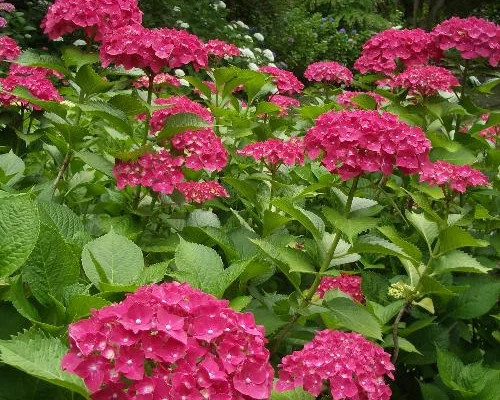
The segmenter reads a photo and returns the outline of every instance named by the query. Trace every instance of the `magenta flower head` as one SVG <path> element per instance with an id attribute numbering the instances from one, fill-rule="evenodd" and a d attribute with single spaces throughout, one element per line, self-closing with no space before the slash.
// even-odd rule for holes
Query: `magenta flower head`
<path id="1" fill-rule="evenodd" d="M 174 76 L 167 73 L 160 73 L 155 75 L 153 81 L 153 86 L 168 85 L 178 87 L 181 85 L 180 80 Z M 146 76 L 142 76 L 136 80 L 132 85 L 136 88 L 149 88 L 149 78 Z"/>
<path id="2" fill-rule="evenodd" d="M 422 96 L 432 96 L 438 94 L 438 91 L 450 92 L 453 91 L 453 87 L 460 86 L 459 82 L 453 74 L 445 68 L 434 66 L 414 66 L 409 68 L 397 76 L 390 85 L 398 87 L 409 89 L 409 93 L 413 95 L 418 94 Z"/>
<path id="3" fill-rule="evenodd" d="M 232 44 L 219 40 L 209 40 L 204 46 L 205 50 L 209 56 L 212 56 L 218 59 L 224 58 L 225 57 L 240 56 L 241 52 L 238 47 Z"/>
<path id="4" fill-rule="evenodd" d="M 172 115 L 183 113 L 191 113 L 197 115 L 209 123 L 213 123 L 213 117 L 208 109 L 196 102 L 191 100 L 185 96 L 173 96 L 166 98 L 159 98 L 155 100 L 155 104 L 160 105 L 164 105 L 167 107 L 153 111 L 150 123 L 152 132 L 156 133 L 162 129 L 166 119 Z"/>
<path id="5" fill-rule="evenodd" d="M 389 75 L 395 72 L 398 66 L 396 61 L 400 61 L 406 67 L 417 65 L 426 65 L 431 58 L 438 58 L 439 55 L 433 43 L 433 39 L 431 35 L 421 29 L 404 29 L 400 30 L 392 28 L 373 35 L 363 46 L 361 54 L 353 66 L 363 74 L 370 71 L 383 73 Z"/>
<path id="6" fill-rule="evenodd" d="M 316 333 L 312 341 L 306 344 L 303 349 L 284 357 L 279 366 L 279 379 L 276 386 L 278 391 L 286 391 L 300 386 L 313 395 L 318 396 L 324 388 L 323 381 L 328 380 L 331 394 L 334 399 L 347 399 L 390 400 L 391 390 L 384 380 L 384 376 L 394 379 L 391 371 L 395 369 L 390 360 L 390 355 L 380 347 L 367 340 L 361 334 L 330 330 L 324 330 Z"/>
<path id="7" fill-rule="evenodd" d="M 460 52 L 463 59 L 471 59 L 484 58 L 488 60 L 491 66 L 496 67 L 500 60 L 500 26 L 494 23 L 481 18 L 471 17 L 463 19 L 457 17 L 453 17 L 436 26 L 431 33 L 438 48 L 442 50 L 446 50 L 454 48 Z"/>
<path id="8" fill-rule="evenodd" d="M 466 165 L 457 165 L 449 163 L 445 161 L 436 161 L 425 166 L 420 173 L 420 182 L 425 182 L 432 186 L 444 186 L 448 185 L 451 189 L 464 194 L 468 187 L 483 186 L 489 186 L 488 177 L 478 170 Z"/>
<path id="9" fill-rule="evenodd" d="M 79 29 L 84 29 L 87 36 L 94 40 L 100 41 L 104 35 L 124 26 L 142 23 L 142 13 L 138 7 L 137 0 L 56 0 L 49 8 L 41 24 L 44 33 L 48 35 L 50 39 L 56 39 L 66 34 L 71 33 Z"/>
<path id="10" fill-rule="evenodd" d="M 10 13 L 14 11 L 15 11 L 15 7 L 12 3 L 6 2 L 2 0 L 1 2 L 0 0 L 0 11 L 4 11 L 5 12 Z"/>
<path id="11" fill-rule="evenodd" d="M 0 61 L 7 60 L 13 60 L 17 58 L 20 54 L 21 50 L 16 41 L 8 36 L 0 36 Z"/>
<path id="12" fill-rule="evenodd" d="M 292 97 L 281 95 L 276 94 L 271 96 L 270 95 L 269 102 L 270 102 L 280 107 L 281 109 L 279 116 L 284 116 L 288 115 L 288 109 L 292 107 L 299 107 L 300 105 L 299 101 L 296 99 Z"/>
<path id="13" fill-rule="evenodd" d="M 430 143 L 421 129 L 417 127 L 412 127 L 401 121 L 393 114 L 374 111 L 356 111 L 345 110 L 337 112 L 333 111 L 325 113 L 318 118 L 314 127 L 309 130 L 305 137 L 305 148 L 310 157 L 314 159 L 322 154 L 322 164 L 331 172 L 338 173 L 343 181 L 368 172 L 374 172 L 379 171 L 386 175 L 390 175 L 395 167 L 399 168 L 403 173 L 412 173 L 419 172 L 423 164 L 427 162 Z"/>
<path id="14" fill-rule="evenodd" d="M 221 171 L 227 165 L 227 152 L 220 138 L 214 132 L 211 128 L 207 128 L 194 131 L 189 130 L 176 134 L 171 140 L 172 147 L 184 154 L 186 167 L 195 170 Z"/>
<path id="15" fill-rule="evenodd" d="M 218 197 L 223 197 L 227 198 L 229 195 L 224 187 L 215 181 L 202 181 L 198 182 L 188 181 L 186 182 L 182 182 L 176 185 L 176 189 L 183 195 L 186 202 L 202 203 L 209 200 L 214 199 Z"/>
<path id="16" fill-rule="evenodd" d="M 260 67 L 259 71 L 265 73 L 269 74 L 273 76 L 273 80 L 280 94 L 288 94 L 299 93 L 303 90 L 304 86 L 292 72 L 288 71 L 275 67 L 270 66 Z"/>
<path id="17" fill-rule="evenodd" d="M 316 62 L 309 65 L 306 69 L 304 73 L 304 77 L 310 81 L 325 82 L 330 82 L 343 83 L 347 86 L 349 86 L 353 78 L 353 74 L 349 69 L 342 65 L 336 62 L 332 61 L 325 61 L 321 62 Z"/>
<path id="18" fill-rule="evenodd" d="M 140 185 L 151 188 L 156 192 L 167 194 L 172 194 L 176 184 L 180 183 L 184 178 L 181 167 L 184 163 L 183 157 L 174 157 L 166 150 L 162 150 L 156 153 L 150 153 L 142 155 L 138 160 L 125 162 L 116 159 L 113 171 L 117 182 L 118 189 L 122 189 L 127 185 L 133 187 Z"/>
<path id="19" fill-rule="evenodd" d="M 386 103 L 388 103 L 388 99 L 374 92 L 369 91 L 367 92 L 345 91 L 338 95 L 336 99 L 339 104 L 347 108 L 361 109 L 360 105 L 359 105 L 352 101 L 352 98 L 361 94 L 367 95 L 371 97 L 375 100 L 377 104 L 377 108 L 381 107 Z"/>
<path id="20" fill-rule="evenodd" d="M 244 156 L 251 157 L 256 161 L 263 161 L 271 165 L 287 164 L 286 165 L 304 164 L 304 141 L 300 138 L 292 138 L 287 141 L 272 138 L 265 141 L 253 143 L 246 146 L 242 149 L 237 151 L 238 154 Z"/>
<path id="21" fill-rule="evenodd" d="M 273 380 L 273 370 L 269 362 L 269 352 L 265 347 L 266 341 L 263 328 L 256 325 L 252 314 L 232 311 L 227 300 L 219 300 L 188 285 L 174 282 L 142 287 L 121 302 L 92 312 L 91 317 L 69 325 L 70 350 L 62 360 L 62 368 L 82 378 L 92 395 L 92 399 L 180 399 L 269 399 Z"/>
<path id="22" fill-rule="evenodd" d="M 207 54 L 200 39 L 196 36 L 186 31 L 166 28 L 158 29 L 148 29 L 138 24 L 126 26 L 109 33 L 103 38 L 100 53 L 103 66 L 106 67 L 112 63 L 122 66 L 127 69 L 135 68 L 133 67 L 148 69 L 155 73 L 159 73 L 163 67 L 178 68 L 190 63 L 197 70 L 206 67 L 208 62 Z"/>
<path id="23" fill-rule="evenodd" d="M 360 303 L 364 302 L 364 297 L 361 286 L 361 277 L 356 275 L 341 274 L 341 275 L 334 277 L 327 276 L 323 277 L 318 287 L 316 292 L 322 299 L 329 290 L 338 289 L 347 294 Z"/>

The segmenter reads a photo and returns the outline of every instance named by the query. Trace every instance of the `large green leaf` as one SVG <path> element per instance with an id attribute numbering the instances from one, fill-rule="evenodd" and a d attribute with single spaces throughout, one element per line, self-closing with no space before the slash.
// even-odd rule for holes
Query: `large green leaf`
<path id="1" fill-rule="evenodd" d="M 38 210 L 35 204 L 31 201 L 27 195 L 19 195 L 0 198 L 0 278 L 8 276 L 21 267 L 29 256 L 36 244 L 40 227 L 39 226 Z"/>
<path id="2" fill-rule="evenodd" d="M 290 201 L 286 199 L 280 198 L 282 199 L 275 199 L 273 202 L 274 205 L 291 216 L 293 218 L 298 221 L 301 225 L 311 233 L 315 239 L 321 241 L 322 236 L 324 232 L 324 224 L 321 218 L 309 211 L 303 209 L 295 205 Z"/>
<path id="3" fill-rule="evenodd" d="M 111 161 L 100 155 L 96 153 L 91 152 L 82 150 L 82 151 L 75 152 L 75 156 L 79 158 L 91 167 L 103 173 L 109 177 L 114 177 L 113 173 L 113 169 L 114 165 Z"/>
<path id="4" fill-rule="evenodd" d="M 354 245 L 351 249 L 351 252 L 360 253 L 373 253 L 380 254 L 389 255 L 406 258 L 411 258 L 400 247 L 395 244 L 384 239 L 373 235 L 363 235 L 356 241 Z"/>
<path id="5" fill-rule="evenodd" d="M 438 348 L 437 349 L 437 365 L 440 377 L 444 384 L 449 387 L 453 389 L 458 389 L 459 387 L 456 382 L 460 373 L 464 367 L 463 363 L 458 356 L 446 350 Z"/>
<path id="6" fill-rule="evenodd" d="M 381 233 L 391 241 L 398 246 L 407 254 L 415 260 L 420 262 L 422 259 L 422 254 L 418 247 L 402 238 L 400 233 L 396 229 L 395 227 L 391 226 L 384 226 L 377 228 Z"/>
<path id="7" fill-rule="evenodd" d="M 31 330 L 21 333 L 9 340 L 4 340 L 0 341 L 0 360 L 4 363 L 57 386 L 61 386 L 88 398 L 88 393 L 81 379 L 62 370 L 61 365 L 62 358 L 68 350 L 67 346 L 59 339 L 45 334 L 33 328 Z"/>
<path id="8" fill-rule="evenodd" d="M 471 319 L 479 317 L 487 313 L 491 308 L 497 304 L 500 293 L 500 281 L 489 276 L 477 275 L 456 278 L 454 283 L 457 285 L 469 285 L 468 289 L 462 292 L 450 302 L 448 306 L 452 316 L 459 319 Z"/>
<path id="9" fill-rule="evenodd" d="M 144 268 L 144 262 L 141 249 L 126 237 L 116 234 L 112 228 L 109 233 L 86 244 L 82 253 L 82 263 L 85 273 L 89 279 L 96 287 L 100 288 L 100 283 L 123 285 L 133 284 Z"/>
<path id="10" fill-rule="evenodd" d="M 23 65 L 41 67 L 49 68 L 67 75 L 69 74 L 69 72 L 62 61 L 62 60 L 52 55 L 46 54 L 41 54 L 36 52 L 32 50 L 26 50 L 16 59 L 16 63 Z"/>
<path id="11" fill-rule="evenodd" d="M 439 253 L 444 254 L 452 250 L 464 247 L 485 247 L 489 245 L 487 241 L 476 239 L 467 232 L 457 226 L 451 226 L 440 232 L 439 237 Z"/>
<path id="12" fill-rule="evenodd" d="M 210 127 L 212 125 L 198 115 L 193 113 L 180 113 L 169 116 L 165 121 L 162 129 L 156 136 L 159 141 L 169 138 L 178 133 L 182 132 L 186 130 L 193 130 Z"/>
<path id="13" fill-rule="evenodd" d="M 439 233 L 439 229 L 438 224 L 427 219 L 424 214 L 419 214 L 412 212 L 407 211 L 406 215 L 411 224 L 414 226 L 425 240 L 429 247 L 431 247 L 434 240 L 438 237 Z"/>
<path id="14" fill-rule="evenodd" d="M 333 209 L 326 207 L 323 209 L 323 213 L 327 219 L 335 228 L 339 230 L 346 235 L 350 242 L 353 243 L 353 241 L 359 234 L 363 232 L 371 229 L 377 226 L 378 222 L 377 218 L 367 217 L 347 218 L 340 213 Z"/>
<path id="15" fill-rule="evenodd" d="M 7 153 L 0 155 L 0 183 L 2 182 L 9 186 L 12 186 L 19 181 L 23 177 L 23 173 L 25 169 L 25 164 L 23 160 L 16 155 L 11 150 Z"/>
<path id="16" fill-rule="evenodd" d="M 94 64 L 100 61 L 99 55 L 96 53 L 88 53 L 84 52 L 80 49 L 74 46 L 66 46 L 61 49 L 62 54 L 62 58 L 67 66 L 74 66 L 78 69 L 84 65 L 89 64 Z"/>
<path id="17" fill-rule="evenodd" d="M 482 265 L 477 259 L 462 251 L 458 250 L 453 250 L 444 255 L 443 255 L 436 259 L 433 263 L 434 268 L 433 273 L 437 275 L 454 271 L 461 272 L 482 273 L 486 273 L 491 269 Z"/>
<path id="18" fill-rule="evenodd" d="M 104 119 L 108 122 L 114 127 L 118 128 L 124 132 L 131 134 L 132 132 L 132 126 L 128 119 L 127 115 L 121 110 L 115 107 L 108 103 L 105 103 L 101 101 L 90 101 L 85 104 L 79 104 L 78 106 L 85 112 L 91 115 L 94 115 L 100 118 Z"/>
<path id="19" fill-rule="evenodd" d="M 96 73 L 89 64 L 86 64 L 81 67 L 76 74 L 74 81 L 86 95 L 91 95 L 107 91 L 115 85 L 111 82 L 107 81 Z"/>

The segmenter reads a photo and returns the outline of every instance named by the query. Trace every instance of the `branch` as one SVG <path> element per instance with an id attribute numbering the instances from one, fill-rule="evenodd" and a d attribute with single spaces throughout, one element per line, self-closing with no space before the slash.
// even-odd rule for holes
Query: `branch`
<path id="1" fill-rule="evenodd" d="M 399 352 L 398 333 L 398 326 L 405 312 L 408 305 L 406 301 L 403 306 L 399 312 L 393 324 L 392 329 L 393 346 L 394 348 L 392 358 L 391 360 L 394 365 L 397 360 Z"/>

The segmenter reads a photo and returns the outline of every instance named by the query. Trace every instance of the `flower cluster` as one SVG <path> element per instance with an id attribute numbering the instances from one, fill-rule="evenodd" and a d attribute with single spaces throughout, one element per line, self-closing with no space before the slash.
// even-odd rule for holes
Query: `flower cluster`
<path id="1" fill-rule="evenodd" d="M 0 2 L 0 11 L 3 11 L 9 13 L 15 11 L 15 7 L 12 3 L 4 2 L 3 0 L 1 1 Z M 3 28 L 7 26 L 7 21 L 5 18 L 1 17 L 0 18 L 0 28 Z"/>
<path id="2" fill-rule="evenodd" d="M 413 95 L 418 94 L 422 96 L 431 96 L 435 95 L 440 91 L 451 92 L 453 87 L 461 85 L 452 73 L 445 68 L 434 66 L 414 66 L 409 68 L 397 76 L 393 81 L 391 85 L 395 87 L 401 87 L 409 90 L 409 93 Z"/>
<path id="3" fill-rule="evenodd" d="M 103 66 L 106 67 L 110 64 L 123 65 L 125 69 L 138 68 L 146 68 L 157 74 L 165 67 L 176 68 L 191 63 L 196 70 L 202 67 L 206 67 L 208 62 L 207 54 L 200 39 L 196 36 L 186 31 L 166 28 L 158 29 L 149 29 L 136 24 L 120 28 L 109 33 L 103 38 L 100 53 Z"/>
<path id="4" fill-rule="evenodd" d="M 318 287 L 316 292 L 322 299 L 328 290 L 338 289 L 347 294 L 359 302 L 364 302 L 364 297 L 362 292 L 361 283 L 361 277 L 356 275 L 341 274 L 340 276 L 334 277 L 327 276 L 323 277 Z"/>
<path id="5" fill-rule="evenodd" d="M 309 65 L 305 70 L 304 77 L 310 81 L 325 82 L 332 82 L 343 83 L 348 87 L 352 81 L 353 77 L 352 72 L 344 66 L 336 62 L 330 61 L 326 61 L 322 62 L 316 62 Z"/>
<path id="6" fill-rule="evenodd" d="M 339 112 L 328 112 L 322 115 L 316 120 L 316 124 L 307 133 L 305 137 L 305 147 L 310 157 L 316 158 L 323 152 L 322 164 L 330 171 L 338 173 L 343 180 L 358 176 L 364 172 L 371 172 L 380 171 L 386 175 L 392 173 L 394 166 L 406 173 L 414 173 L 419 171 L 423 163 L 427 162 L 430 148 L 430 142 L 420 128 L 410 126 L 403 122 L 399 121 L 395 115 L 387 113 L 380 114 L 376 111 L 356 111 L 344 110 Z"/>
<path id="7" fill-rule="evenodd" d="M 336 399 L 390 400 L 391 390 L 384 380 L 385 375 L 393 379 L 392 371 L 395 369 L 390 360 L 390 355 L 380 347 L 372 343 L 359 334 L 332 330 L 324 330 L 316 333 L 314 339 L 305 345 L 302 350 L 296 351 L 282 359 L 279 372 L 279 379 L 277 383 L 277 389 L 281 391 L 289 390 L 301 386 L 310 393 L 317 397 L 323 390 L 323 380 L 328 380 L 332 397 Z"/>
<path id="8" fill-rule="evenodd" d="M 336 99 L 339 104 L 346 107 L 357 109 L 361 108 L 359 105 L 352 101 L 353 97 L 363 94 L 367 95 L 371 97 L 375 100 L 377 104 L 377 109 L 389 101 L 382 96 L 376 93 L 370 91 L 368 92 L 363 92 L 345 91 L 338 95 Z"/>
<path id="9" fill-rule="evenodd" d="M 478 135 L 489 141 L 493 143 L 496 143 L 497 139 L 500 135 L 500 125 L 493 125 L 478 132 Z M 489 115 L 484 113 L 481 117 L 483 121 L 487 121 L 489 117 Z"/>
<path id="10" fill-rule="evenodd" d="M 20 55 L 21 51 L 15 40 L 7 36 L 0 36 L 0 61 L 7 60 L 14 60 Z"/>
<path id="11" fill-rule="evenodd" d="M 220 138 L 214 132 L 211 128 L 206 128 L 194 131 L 188 130 L 174 136 L 171 140 L 172 147 L 179 151 L 182 151 L 185 156 L 185 163 L 186 167 L 195 170 L 205 169 L 211 171 L 220 171 L 227 165 L 227 152 Z"/>
<path id="12" fill-rule="evenodd" d="M 363 74 L 369 71 L 378 72 L 390 75 L 397 69 L 397 61 L 400 61 L 406 67 L 417 65 L 425 65 L 432 58 L 438 58 L 437 50 L 432 46 L 433 40 L 432 36 L 421 29 L 404 29 L 400 30 L 392 28 L 373 35 L 363 46 L 361 54 L 353 66 Z"/>
<path id="13" fill-rule="evenodd" d="M 209 200 L 219 197 L 229 197 L 229 195 L 224 187 L 215 181 L 200 181 L 198 182 L 190 181 L 178 183 L 176 188 L 184 197 L 186 202 L 202 203 Z"/>
<path id="14" fill-rule="evenodd" d="M 223 58 L 227 56 L 231 57 L 234 56 L 240 56 L 241 52 L 238 47 L 232 44 L 219 40 L 209 40 L 204 46 L 205 50 L 209 56 L 213 56 L 217 58 Z"/>
<path id="15" fill-rule="evenodd" d="M 64 35 L 75 31 L 79 29 L 84 29 L 89 38 L 95 40 L 101 40 L 104 35 L 124 26 L 135 24 L 140 24 L 142 21 L 142 13 L 137 5 L 137 0 L 56 0 L 49 8 L 41 24 L 43 31 L 48 35 L 50 39 L 56 39 Z"/>
<path id="16" fill-rule="evenodd" d="M 272 138 L 261 142 L 252 143 L 237 151 L 238 154 L 250 157 L 257 161 L 263 161 L 270 165 L 282 164 L 282 163 L 287 165 L 304 164 L 304 144 L 302 138 L 292 138 L 287 141 Z"/>
<path id="17" fill-rule="evenodd" d="M 113 172 L 116 178 L 118 189 L 123 189 L 126 185 L 134 187 L 140 185 L 151 188 L 156 192 L 167 194 L 171 194 L 177 184 L 183 180 L 184 176 L 181 170 L 184 160 L 182 157 L 174 157 L 167 150 L 162 150 L 156 153 L 149 153 L 142 156 L 136 161 L 131 161 L 127 162 L 116 160 Z"/>
<path id="18" fill-rule="evenodd" d="M 291 107 L 299 107 L 300 105 L 299 101 L 296 99 L 292 97 L 280 95 L 276 94 L 277 95 L 273 95 L 269 98 L 269 102 L 273 103 L 281 108 L 279 115 L 281 117 L 288 115 L 288 109 Z"/>
<path id="19" fill-rule="evenodd" d="M 423 168 L 420 177 L 420 182 L 425 182 L 432 186 L 443 186 L 448 185 L 453 190 L 463 193 L 467 190 L 468 187 L 481 186 L 489 186 L 488 177 L 481 172 L 467 165 L 457 165 L 449 163 L 445 161 L 436 161 Z"/>
<path id="20" fill-rule="evenodd" d="M 303 90 L 304 86 L 297 78 L 293 73 L 276 67 L 268 66 L 259 68 L 259 71 L 272 75 L 277 88 L 279 93 L 286 94 L 299 93 Z"/>
<path id="21" fill-rule="evenodd" d="M 64 369 L 81 377 L 96 400 L 121 399 L 269 399 L 273 379 L 273 370 L 269 362 L 269 352 L 265 347 L 266 341 L 262 327 L 256 325 L 251 313 L 237 313 L 230 308 L 227 300 L 219 300 L 187 285 L 173 282 L 160 285 L 146 286 L 127 296 L 125 300 L 93 312 L 90 318 L 73 323 L 69 327 L 70 350 L 63 358 L 62 365 Z"/>
<path id="22" fill-rule="evenodd" d="M 49 69 L 38 67 L 23 66 L 16 64 L 11 64 L 8 77 L 0 78 L 0 85 L 2 90 L 0 93 L 0 103 L 7 107 L 14 102 L 18 102 L 25 106 L 31 105 L 35 109 L 39 111 L 40 107 L 16 96 L 10 93 L 18 86 L 26 88 L 33 96 L 41 100 L 48 101 L 62 101 L 63 99 L 55 87 L 51 80 L 47 79 L 49 74 L 57 75 L 55 71 Z"/>
<path id="23" fill-rule="evenodd" d="M 487 58 L 491 66 L 497 66 L 500 60 L 500 26 L 492 22 L 480 18 L 470 17 L 465 19 L 454 17 L 436 26 L 431 33 L 436 42 L 436 45 L 442 50 L 447 50 L 453 48 L 459 51 L 462 57 L 466 59 Z"/>
<path id="24" fill-rule="evenodd" d="M 178 78 L 167 73 L 160 73 L 155 75 L 153 79 L 153 85 L 169 85 L 179 87 L 181 84 Z M 133 83 L 134 88 L 149 88 L 149 78 L 146 76 L 142 76 Z"/>
<path id="25" fill-rule="evenodd" d="M 191 100 L 185 96 L 172 96 L 168 98 L 159 98 L 155 100 L 155 104 L 169 106 L 155 111 L 151 115 L 150 125 L 152 132 L 157 132 L 162 129 L 166 119 L 170 116 L 181 113 L 192 113 L 197 115 L 210 123 L 213 122 L 213 118 L 209 110 L 205 108 L 200 104 Z"/>

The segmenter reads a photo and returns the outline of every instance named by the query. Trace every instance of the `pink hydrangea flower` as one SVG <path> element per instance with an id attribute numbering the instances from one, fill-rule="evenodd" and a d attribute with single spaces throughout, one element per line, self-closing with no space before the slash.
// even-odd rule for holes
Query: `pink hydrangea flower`
<path id="1" fill-rule="evenodd" d="M 221 171 L 227 164 L 227 152 L 220 138 L 214 132 L 211 128 L 206 128 L 194 131 L 189 130 L 176 134 L 171 140 L 172 147 L 178 151 L 182 151 L 185 156 L 185 163 L 186 167 L 195 170 Z"/>
<path id="2" fill-rule="evenodd" d="M 241 56 L 241 51 L 235 45 L 219 40 L 209 40 L 204 46 L 205 50 L 209 56 L 213 56 L 216 58 L 223 58 L 226 56 L 232 57 L 233 56 Z"/>
<path id="3" fill-rule="evenodd" d="M 316 62 L 309 65 L 306 69 L 304 73 L 304 77 L 310 81 L 325 82 L 330 82 L 343 83 L 348 87 L 352 81 L 353 77 L 352 72 L 344 66 L 336 62 L 332 61 L 324 61 L 322 62 Z"/>
<path id="4" fill-rule="evenodd" d="M 355 62 L 354 67 L 362 73 L 370 71 L 383 73 L 390 76 L 397 68 L 397 63 L 398 59 L 405 67 L 416 65 L 426 65 L 431 58 L 438 58 L 438 53 L 436 49 L 433 45 L 433 39 L 431 35 L 421 29 L 404 29 L 400 30 L 392 28 L 373 35 L 363 46 L 361 55 Z"/>
<path id="5" fill-rule="evenodd" d="M 457 165 L 449 163 L 445 161 L 436 161 L 423 168 L 420 174 L 420 182 L 425 182 L 432 186 L 444 186 L 448 185 L 451 189 L 464 194 L 468 187 L 483 186 L 489 186 L 488 177 L 478 170 L 466 165 Z"/>
<path id="6" fill-rule="evenodd" d="M 192 113 L 197 115 L 212 124 L 213 120 L 213 117 L 208 109 L 207 109 L 197 102 L 191 100 L 185 96 L 173 96 L 166 98 L 159 98 L 155 100 L 155 104 L 168 106 L 165 108 L 155 110 L 152 114 L 150 122 L 151 129 L 154 133 L 159 131 L 162 129 L 166 119 L 172 115 L 183 113 Z"/>
<path id="7" fill-rule="evenodd" d="M 272 75 L 274 79 L 273 79 L 280 94 L 293 94 L 294 92 L 299 93 L 303 90 L 304 86 L 297 78 L 292 72 L 288 71 L 275 67 L 270 66 L 260 67 L 259 71 Z"/>
<path id="8" fill-rule="evenodd" d="M 270 95 L 269 102 L 270 102 L 280 107 L 281 109 L 279 116 L 284 116 L 288 115 L 288 109 L 292 107 L 299 107 L 300 105 L 299 101 L 296 99 L 292 97 L 276 94 L 271 96 Z"/>
<path id="9" fill-rule="evenodd" d="M 155 73 L 159 73 L 163 67 L 178 68 L 190 63 L 197 70 L 206 67 L 208 62 L 207 54 L 200 39 L 196 36 L 186 31 L 166 28 L 158 29 L 148 29 L 137 24 L 123 27 L 110 32 L 103 38 L 100 53 L 103 66 L 106 67 L 112 63 L 116 65 L 123 65 L 127 70 L 135 67 L 149 69 Z"/>
<path id="10" fill-rule="evenodd" d="M 179 87 L 181 84 L 178 78 L 167 73 L 160 73 L 155 75 L 153 79 L 153 84 L 158 86 L 163 85 L 169 85 Z M 132 85 L 136 88 L 149 88 L 149 78 L 146 76 L 142 76 L 136 80 Z"/>
<path id="11" fill-rule="evenodd" d="M 430 142 L 420 128 L 412 127 L 401 121 L 394 114 L 384 113 L 380 114 L 376 111 L 356 111 L 344 110 L 337 112 L 331 111 L 322 115 L 316 120 L 316 124 L 307 133 L 305 137 L 305 148 L 311 158 L 316 158 L 322 154 L 322 163 L 329 171 L 338 173 L 343 180 L 358 176 L 365 172 L 374 172 L 379 171 L 386 175 L 391 174 L 394 168 L 398 167 L 403 173 L 414 173 L 420 171 L 422 166 L 428 159 L 428 153 L 430 149 Z"/>
<path id="12" fill-rule="evenodd" d="M 49 68 L 41 67 L 37 67 L 21 65 L 16 63 L 11 63 L 10 65 L 9 74 L 20 76 L 27 76 L 36 75 L 46 77 L 54 77 L 60 79 L 64 78 L 63 74 L 55 70 Z"/>
<path id="13" fill-rule="evenodd" d="M 244 156 L 251 157 L 256 161 L 263 161 L 271 165 L 278 165 L 280 164 L 293 165 L 297 164 L 304 165 L 304 141 L 300 138 L 292 138 L 287 141 L 272 138 L 262 142 L 258 142 L 247 145 L 242 149 L 237 151 L 238 154 Z"/>
<path id="14" fill-rule="evenodd" d="M 176 187 L 179 192 L 184 196 L 186 202 L 190 202 L 201 203 L 219 197 L 229 197 L 229 195 L 225 188 L 216 181 L 202 181 L 198 182 L 188 181 L 179 183 Z"/>
<path id="15" fill-rule="evenodd" d="M 442 50 L 446 50 L 454 48 L 460 52 L 461 56 L 465 59 L 470 59 L 483 58 L 488 59 L 490 65 L 496 67 L 500 60 L 500 26 L 484 19 L 473 17 L 464 18 L 453 17 L 436 26 L 431 33 L 437 46 Z"/>
<path id="16" fill-rule="evenodd" d="M 0 11 L 4 11 L 5 12 L 10 13 L 14 11 L 15 11 L 15 6 L 11 3 L 6 2 L 2 1 L 0 3 Z"/>
<path id="17" fill-rule="evenodd" d="M 264 328 L 256 325 L 251 313 L 238 313 L 231 309 L 227 300 L 219 300 L 186 284 L 173 282 L 142 287 L 123 301 L 92 312 L 91 317 L 71 324 L 68 330 L 70 348 L 61 363 L 63 369 L 82 378 L 95 400 L 124 399 L 153 400 L 158 399 L 226 400 L 233 399 L 269 399 L 273 381 L 273 370 L 269 362 L 269 352 L 265 347 Z"/>
<path id="18" fill-rule="evenodd" d="M 165 150 L 158 151 L 160 152 L 146 154 L 142 156 L 136 161 L 124 161 L 116 160 L 113 172 L 117 182 L 118 189 L 122 189 L 127 185 L 133 187 L 140 185 L 152 188 L 154 191 L 165 194 L 172 194 L 176 184 L 180 183 L 184 178 L 181 168 L 184 162 L 183 157 L 175 157 Z"/>
<path id="19" fill-rule="evenodd" d="M 17 58 L 20 54 L 21 50 L 16 41 L 8 36 L 0 36 L 0 61 L 7 60 L 13 60 Z"/>
<path id="20" fill-rule="evenodd" d="M 453 74 L 445 68 L 434 66 L 414 66 L 409 68 L 393 79 L 392 86 L 397 87 L 401 87 L 409 90 L 410 94 L 418 94 L 424 96 L 431 96 L 435 95 L 440 91 L 451 92 L 453 87 L 460 86 L 459 82 Z"/>
<path id="21" fill-rule="evenodd" d="M 340 276 L 334 277 L 327 276 L 323 277 L 318 287 L 316 292 L 322 299 L 328 290 L 338 289 L 347 294 L 359 302 L 364 302 L 364 296 L 362 292 L 361 283 L 361 277 L 356 275 L 341 274 Z"/>
<path id="22" fill-rule="evenodd" d="M 306 344 L 303 349 L 284 357 L 279 366 L 279 379 L 276 385 L 278 391 L 290 390 L 296 387 L 303 387 L 305 391 L 317 396 L 323 391 L 323 380 L 329 380 L 331 396 L 335 399 L 345 399 L 390 400 L 391 390 L 384 380 L 385 375 L 394 380 L 392 372 L 395 368 L 390 360 L 390 355 L 381 348 L 369 341 L 359 334 L 332 330 L 324 330 L 316 333 L 312 341 Z"/>
<path id="23" fill-rule="evenodd" d="M 138 7 L 137 0 L 56 0 L 49 8 L 41 24 L 44 33 L 48 35 L 50 39 L 56 39 L 66 34 L 71 33 L 79 29 L 84 29 L 87 36 L 94 40 L 100 41 L 106 33 L 111 33 L 121 27 L 129 25 L 138 24 L 142 23 L 142 13 Z"/>
<path id="24" fill-rule="evenodd" d="M 382 106 L 388 102 L 388 99 L 374 92 L 370 91 L 366 92 L 345 91 L 338 95 L 336 99 L 339 104 L 347 108 L 361 109 L 361 107 L 357 104 L 352 101 L 352 98 L 361 94 L 364 94 L 370 96 L 375 100 L 377 104 L 377 108 Z"/>
<path id="25" fill-rule="evenodd" d="M 478 135 L 491 142 L 492 143 L 496 143 L 497 139 L 500 135 L 500 125 L 493 125 L 478 132 Z M 483 114 L 482 116 L 481 114 L 481 119 L 486 122 L 489 118 L 489 114 Z"/>

